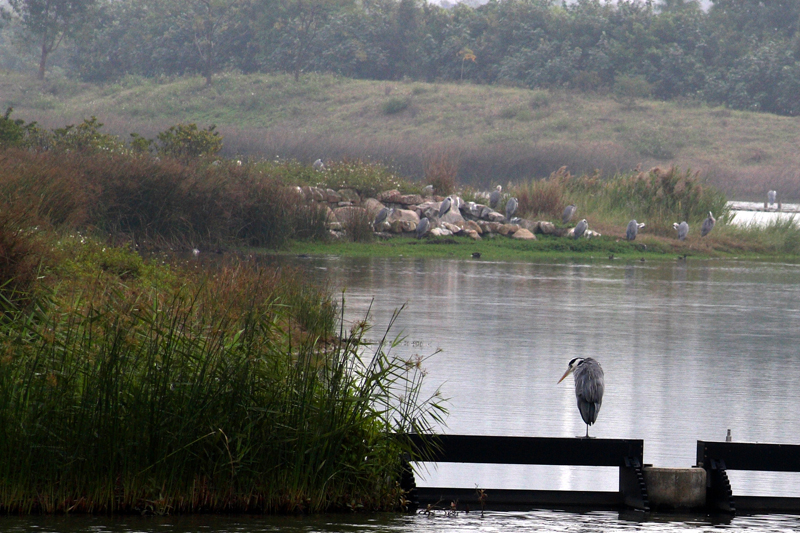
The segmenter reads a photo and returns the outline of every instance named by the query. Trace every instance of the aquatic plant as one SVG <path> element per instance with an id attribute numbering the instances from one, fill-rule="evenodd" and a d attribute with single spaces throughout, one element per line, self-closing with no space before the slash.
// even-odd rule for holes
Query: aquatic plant
<path id="1" fill-rule="evenodd" d="M 78 276 L 69 284 L 55 283 L 50 293 L 25 308 L 3 301 L 5 317 L 0 329 L 0 513 L 115 512 L 162 513 L 216 511 L 295 512 L 354 508 L 391 509 L 402 507 L 403 493 L 398 484 L 405 445 L 401 435 L 414 428 L 422 432 L 443 413 L 438 397 L 421 398 L 422 360 L 405 361 L 391 356 L 392 341 L 386 336 L 374 346 L 366 342 L 367 320 L 360 322 L 349 331 L 343 328 L 343 309 L 327 291 L 305 283 L 296 272 L 270 270 L 247 264 L 229 264 L 196 272 L 191 269 L 158 278 L 142 269 L 137 277 L 127 277 L 112 269 L 92 276 Z"/>

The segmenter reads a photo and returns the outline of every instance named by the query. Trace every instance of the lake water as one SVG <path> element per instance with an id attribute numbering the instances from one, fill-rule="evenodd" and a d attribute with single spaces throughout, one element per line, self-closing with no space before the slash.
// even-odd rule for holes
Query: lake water
<path id="1" fill-rule="evenodd" d="M 800 444 L 800 426 L 796 417 L 800 383 L 800 265 L 749 262 L 685 260 L 646 263 L 607 260 L 530 263 L 493 263 L 480 260 L 354 259 L 330 258 L 290 259 L 314 277 L 345 289 L 347 321 L 360 320 L 371 305 L 374 337 L 380 336 L 395 309 L 406 303 L 393 332 L 406 336 L 395 352 L 404 356 L 442 351 L 426 361 L 428 391 L 440 385 L 450 411 L 445 432 L 462 434 L 570 437 L 585 433 L 576 405 L 571 378 L 557 385 L 571 357 L 592 355 L 605 369 L 606 392 L 598 420 L 589 432 L 595 437 L 644 439 L 646 462 L 657 466 L 686 467 L 695 464 L 696 440 L 723 440 L 729 428 L 735 441 Z M 638 521 L 612 512 L 572 513 L 545 510 L 520 513 L 461 514 L 457 516 L 324 516 L 308 518 L 217 517 L 157 518 L 0 518 L 1 531 L 215 532 L 454 531 L 665 531 L 726 529 L 761 531 L 794 531 L 800 529 L 800 518 L 786 515 L 740 516 L 721 524 L 699 516 Z M 578 467 L 537 467 L 481 465 L 445 465 L 417 471 L 420 486 L 617 491 L 617 469 Z M 800 475 L 730 472 L 734 494 L 800 496 Z"/>
<path id="2" fill-rule="evenodd" d="M 613 261 L 542 263 L 494 263 L 477 260 L 371 259 L 307 259 L 307 269 L 345 289 L 347 318 L 360 319 L 371 305 L 376 334 L 382 331 L 395 309 L 406 303 L 394 330 L 407 338 L 397 349 L 400 355 L 439 353 L 426 362 L 428 386 L 440 386 L 451 408 L 445 432 L 462 434 L 560 437 L 582 435 L 586 429 L 578 414 L 571 379 L 555 385 L 572 357 L 593 356 L 605 369 L 606 392 L 598 421 L 589 432 L 595 437 L 644 439 L 645 462 L 664 467 L 687 467 L 695 464 L 696 440 L 724 440 L 729 428 L 735 441 L 786 443 L 800 443 L 800 431 L 795 408 L 800 389 L 800 265 L 688 260 L 646 263 Z M 434 469 L 421 469 L 418 484 L 430 486 L 578 490 L 617 490 L 617 469 L 581 467 L 462 465 L 443 464 Z M 800 496 L 800 475 L 730 472 L 735 494 Z"/>

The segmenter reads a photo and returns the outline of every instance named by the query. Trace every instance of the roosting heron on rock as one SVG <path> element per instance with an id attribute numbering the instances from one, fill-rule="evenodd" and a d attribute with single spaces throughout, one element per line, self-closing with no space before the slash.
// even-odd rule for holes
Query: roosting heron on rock
<path id="1" fill-rule="evenodd" d="M 634 219 L 629 222 L 627 227 L 626 234 L 626 239 L 630 241 L 635 240 L 639 229 L 645 226 L 645 223 L 639 223 Z"/>
<path id="2" fill-rule="evenodd" d="M 587 428 L 585 438 L 589 438 L 589 426 L 595 423 L 601 407 L 604 390 L 604 373 L 599 363 L 591 358 L 579 358 L 571 359 L 568 365 L 568 369 L 561 378 L 558 383 L 564 380 L 569 374 L 573 373 L 578 408 Z"/>
<path id="3" fill-rule="evenodd" d="M 689 229 L 688 222 L 684 221 L 679 224 L 677 223 L 673 223 L 673 227 L 677 230 L 678 234 L 678 239 L 682 241 L 686 239 Z"/>
<path id="4" fill-rule="evenodd" d="M 573 238 L 576 239 L 580 238 L 584 234 L 588 227 L 588 223 L 586 219 L 582 219 L 575 227 L 573 233 Z"/>
<path id="5" fill-rule="evenodd" d="M 501 199 L 502 195 L 501 190 L 502 192 L 502 186 L 498 185 L 495 191 L 492 192 L 489 197 L 489 205 L 492 209 L 496 209 Z"/>
<path id="6" fill-rule="evenodd" d="M 387 218 L 391 215 L 394 210 L 393 208 L 383 207 L 378 213 L 373 223 L 373 228 L 379 228 L 382 223 L 387 220 Z"/>
<path id="7" fill-rule="evenodd" d="M 574 214 L 576 210 L 576 204 L 571 204 L 566 207 L 563 212 L 562 217 L 562 223 L 567 224 Z"/>
<path id="8" fill-rule="evenodd" d="M 444 199 L 440 205 L 439 212 L 439 216 L 441 217 L 445 215 L 451 209 L 452 205 L 453 202 L 451 197 L 448 197 Z"/>
<path id="9" fill-rule="evenodd" d="M 512 217 L 516 212 L 518 207 L 518 203 L 516 198 L 513 197 L 508 200 L 505 207 L 506 215 L 506 221 L 510 221 Z"/>
<path id="10" fill-rule="evenodd" d="M 701 237 L 706 236 L 713 228 L 715 224 L 715 219 L 713 216 L 712 212 L 709 212 L 708 216 L 703 222 L 701 228 Z"/>

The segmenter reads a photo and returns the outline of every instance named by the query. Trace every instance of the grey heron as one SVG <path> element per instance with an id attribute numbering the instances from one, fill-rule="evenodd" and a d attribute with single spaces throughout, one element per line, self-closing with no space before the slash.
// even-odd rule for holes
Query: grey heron
<path id="1" fill-rule="evenodd" d="M 713 228 L 715 224 L 715 219 L 713 216 L 712 212 L 709 212 L 708 216 L 703 222 L 701 228 L 701 237 L 706 236 Z"/>
<path id="2" fill-rule="evenodd" d="M 634 219 L 629 222 L 627 227 L 626 234 L 626 239 L 630 241 L 635 240 L 639 229 L 646 225 L 643 223 L 639 223 Z"/>
<path id="3" fill-rule="evenodd" d="M 312 165 L 314 170 L 317 171 L 324 171 L 325 169 L 324 163 L 323 163 L 321 159 L 317 159 Z"/>
<path id="4" fill-rule="evenodd" d="M 573 374 L 578 408 L 582 418 L 586 425 L 586 433 L 585 438 L 589 438 L 589 426 L 595 423 L 601 407 L 604 390 L 604 373 L 599 363 L 591 358 L 582 358 L 578 357 L 571 360 L 568 364 L 568 368 L 561 378 L 558 383 L 564 380 L 569 374 Z"/>
<path id="5" fill-rule="evenodd" d="M 417 239 L 421 239 L 430 229 L 430 221 L 428 217 L 424 217 L 416 227 L 416 235 Z"/>
<path id="6" fill-rule="evenodd" d="M 373 228 L 378 228 L 380 224 L 382 224 L 391 214 L 394 210 L 393 208 L 383 207 L 379 212 L 376 217 L 373 223 Z"/>
<path id="7" fill-rule="evenodd" d="M 492 192 L 489 197 L 489 205 L 492 209 L 496 209 L 500 201 L 502 196 L 501 192 L 502 190 L 502 186 L 498 185 L 495 191 Z"/>
<path id="8" fill-rule="evenodd" d="M 445 215 L 451 208 L 453 202 L 451 197 L 447 197 L 440 205 L 439 212 L 439 216 L 441 217 Z"/>
<path id="9" fill-rule="evenodd" d="M 508 200 L 505 207 L 506 217 L 507 221 L 510 221 L 512 217 L 515 213 L 518 207 L 518 203 L 516 198 L 513 197 Z"/>
<path id="10" fill-rule="evenodd" d="M 433 185 L 429 184 L 423 188 L 423 194 L 427 197 L 429 197 L 433 195 L 434 189 Z"/>
<path id="11" fill-rule="evenodd" d="M 686 239 L 689 229 L 688 222 L 684 221 L 680 223 L 673 223 L 673 227 L 677 230 L 678 234 L 678 239 L 682 241 Z"/>
<path id="12" fill-rule="evenodd" d="M 566 225 L 573 216 L 576 210 L 576 204 L 571 204 L 566 207 L 563 212 L 562 217 L 562 223 Z"/>
<path id="13" fill-rule="evenodd" d="M 585 232 L 588 228 L 588 223 L 586 219 L 582 219 L 574 228 L 573 238 L 576 239 L 580 238 Z"/>
<path id="14" fill-rule="evenodd" d="M 776 196 L 777 194 L 775 190 L 769 190 L 768 193 L 768 205 L 772 205 L 776 203 Z"/>

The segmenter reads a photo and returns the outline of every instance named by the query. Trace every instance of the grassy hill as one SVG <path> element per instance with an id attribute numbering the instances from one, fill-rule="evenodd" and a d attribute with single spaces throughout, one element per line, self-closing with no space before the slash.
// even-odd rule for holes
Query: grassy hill
<path id="1" fill-rule="evenodd" d="M 762 200 L 770 188 L 778 189 L 781 201 L 800 200 L 800 150 L 800 119 L 710 107 L 695 101 L 669 102 L 646 100 L 625 103 L 604 95 L 465 84 L 440 84 L 354 80 L 328 75 L 307 74 L 297 83 L 290 75 L 219 75 L 209 88 L 200 77 L 156 81 L 130 77 L 115 85 L 95 86 L 57 78 L 43 82 L 6 72 L 0 79 L 0 106 L 14 106 L 13 117 L 37 121 L 50 128 L 78 122 L 95 114 L 104 125 L 104 131 L 125 136 L 132 131 L 150 137 L 179 122 L 214 123 L 223 135 L 228 156 L 290 157 L 309 162 L 315 159 L 368 158 L 392 165 L 399 173 L 422 177 L 427 166 L 446 160 L 457 164 L 461 182 L 482 187 L 546 176 L 565 164 L 574 174 L 599 169 L 606 174 L 641 167 L 677 165 L 699 171 L 735 199 Z"/>

